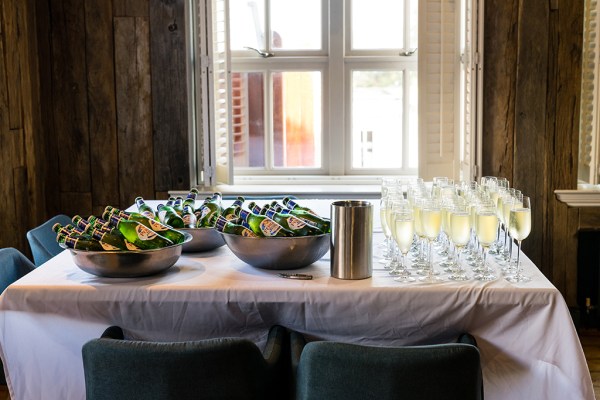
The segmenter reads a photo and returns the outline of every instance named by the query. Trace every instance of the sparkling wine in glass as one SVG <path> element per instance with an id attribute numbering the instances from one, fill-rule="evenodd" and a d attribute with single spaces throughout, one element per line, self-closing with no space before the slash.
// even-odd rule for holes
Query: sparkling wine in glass
<path id="1" fill-rule="evenodd" d="M 470 214 L 465 207 L 461 208 L 452 209 L 450 216 L 450 238 L 456 249 L 456 264 L 455 268 L 448 277 L 450 280 L 461 281 L 470 279 L 465 270 L 460 263 L 460 256 L 464 247 L 469 243 L 471 236 L 471 218 Z"/>
<path id="2" fill-rule="evenodd" d="M 421 212 L 421 225 L 424 235 L 427 239 L 429 244 L 429 265 L 425 276 L 419 278 L 420 281 L 429 283 L 433 283 L 441 281 L 441 277 L 437 276 L 439 273 L 434 270 L 433 255 L 433 242 L 437 237 L 441 231 L 442 215 L 441 208 L 439 202 L 434 200 L 428 200 L 423 205 Z"/>
<path id="3" fill-rule="evenodd" d="M 509 224 L 509 231 L 511 235 L 517 242 L 517 267 L 515 275 L 506 276 L 506 280 L 512 283 L 527 282 L 531 280 L 531 278 L 522 274 L 522 270 L 520 262 L 521 242 L 528 237 L 531 231 L 531 209 L 530 198 L 524 195 L 523 198 L 522 205 L 515 201 L 510 211 Z"/>
<path id="4" fill-rule="evenodd" d="M 484 204 L 477 209 L 476 224 L 476 234 L 479 242 L 483 249 L 484 254 L 483 259 L 483 267 L 481 272 L 475 276 L 475 279 L 485 281 L 495 280 L 497 277 L 492 269 L 487 262 L 487 257 L 489 249 L 496 239 L 498 226 L 498 219 L 495 207 L 496 206 Z"/>
<path id="5" fill-rule="evenodd" d="M 396 277 L 394 279 L 401 282 L 411 282 L 415 280 L 406 267 L 406 256 L 410 249 L 414 238 L 414 216 L 411 209 L 403 209 L 394 213 L 394 237 L 401 255 L 401 261 L 399 266 L 395 270 Z"/>

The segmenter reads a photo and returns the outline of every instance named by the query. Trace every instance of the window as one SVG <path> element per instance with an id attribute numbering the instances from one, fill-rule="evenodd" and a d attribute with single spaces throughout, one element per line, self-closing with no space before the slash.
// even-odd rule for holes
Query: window
<path id="1" fill-rule="evenodd" d="M 233 178 L 265 176 L 294 177 L 328 176 L 439 175 L 458 177 L 472 175 L 477 145 L 477 103 L 473 101 L 482 65 L 475 62 L 479 53 L 470 49 L 478 44 L 477 9 L 471 6 L 471 0 L 309 0 L 291 3 L 280 0 L 204 0 L 198 2 L 194 50 L 201 61 L 195 67 L 197 152 L 198 177 L 208 186 L 220 182 L 231 183 Z"/>

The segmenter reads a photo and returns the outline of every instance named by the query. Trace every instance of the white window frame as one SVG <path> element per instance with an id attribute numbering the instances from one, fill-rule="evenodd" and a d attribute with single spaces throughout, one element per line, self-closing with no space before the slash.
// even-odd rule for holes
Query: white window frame
<path id="1" fill-rule="evenodd" d="M 473 109 L 466 113 L 461 104 L 460 116 L 456 116 L 452 147 L 452 161 L 449 169 L 444 165 L 439 168 L 423 168 L 423 163 L 427 166 L 430 160 L 423 156 L 423 132 L 419 133 L 420 162 L 419 176 L 429 179 L 439 171 L 445 171 L 444 176 L 466 180 L 477 179 L 481 154 L 481 108 L 483 25 L 482 27 L 483 0 L 424 0 L 420 2 L 419 26 L 422 26 L 421 15 L 422 3 L 440 2 L 447 7 L 461 6 L 463 1 L 473 1 L 472 18 L 479 21 L 473 36 L 474 50 L 460 53 L 461 49 L 454 49 L 453 57 L 455 67 L 463 63 L 463 69 L 468 69 L 472 76 L 469 96 L 473 96 L 470 105 Z M 211 97 L 211 84 L 208 78 L 212 72 L 210 46 L 205 43 L 207 32 L 200 27 L 210 27 L 209 11 L 216 2 L 224 2 L 228 0 L 188 0 L 188 14 L 191 20 L 190 62 L 190 69 L 195 88 L 191 110 L 195 114 L 190 135 L 196 148 L 193 163 L 197 168 L 191 184 L 204 187 L 214 186 L 218 183 L 233 183 L 232 164 L 231 159 L 226 167 L 229 171 L 230 177 L 217 179 L 215 163 L 214 138 L 211 131 L 212 123 L 205 123 L 215 117 L 206 106 Z M 325 91 L 322 99 L 324 107 L 323 122 L 329 124 L 327 129 L 323 129 L 323 151 L 322 168 L 316 171 L 301 170 L 309 176 L 290 175 L 289 171 L 283 175 L 275 178 L 266 176 L 262 180 L 257 178 L 256 183 L 273 182 L 299 183 L 303 182 L 310 183 L 314 181 L 310 175 L 315 172 L 313 178 L 320 182 L 329 177 L 338 184 L 341 179 L 357 179 L 356 175 L 348 176 L 349 172 L 359 172 L 352 170 L 349 146 L 345 146 L 346 152 L 335 151 L 333 135 L 329 135 L 327 131 L 343 132 L 349 129 L 349 114 L 347 109 L 341 112 L 334 112 L 331 107 L 332 103 L 340 103 Z M 330 63 L 328 73 L 323 73 L 323 85 L 344 86 L 344 90 L 349 90 L 350 66 L 344 61 L 343 75 L 332 71 L 340 71 Z M 364 179 L 376 182 L 381 175 L 398 175 L 393 171 L 368 171 Z M 466 141 L 462 132 L 458 133 L 465 125 L 465 115 L 468 115 L 469 137 Z M 458 93 L 459 80 L 455 79 L 455 87 L 454 102 L 464 96 Z M 339 12 L 340 3 L 333 1 L 331 5 L 331 14 Z M 420 101 L 426 96 L 421 96 L 421 75 L 419 81 Z M 328 161 L 344 167 L 332 168 Z M 242 180 L 246 184 L 253 182 L 251 178 Z M 350 139 L 349 135 L 343 135 L 343 140 Z M 419 108 L 420 119 L 422 115 L 420 102 Z M 208 21 L 208 25 L 198 21 Z M 419 46 L 418 55 L 423 46 Z M 314 68 L 316 64 L 307 64 Z M 227 73 L 231 72 L 228 66 Z"/>

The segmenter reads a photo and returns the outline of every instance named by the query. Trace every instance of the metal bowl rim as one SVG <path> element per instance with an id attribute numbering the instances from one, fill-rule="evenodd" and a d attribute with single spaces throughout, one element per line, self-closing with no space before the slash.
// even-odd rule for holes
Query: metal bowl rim
<path id="1" fill-rule="evenodd" d="M 266 239 L 271 240 L 275 239 L 280 240 L 293 240 L 313 238 L 319 238 L 325 236 L 330 236 L 332 233 L 324 233 L 317 235 L 293 236 L 289 237 L 273 236 L 253 237 L 249 236 L 244 236 L 236 234 L 220 232 L 219 233 L 224 236 L 242 238 L 242 240 L 248 239 L 249 240 L 253 240 Z"/>
<path id="2" fill-rule="evenodd" d="M 180 246 L 192 240 L 193 236 L 189 233 L 178 229 L 177 230 L 184 234 L 185 238 L 183 242 L 176 244 L 159 248 L 154 249 L 140 250 L 108 250 L 98 251 L 92 250 L 74 249 L 70 248 L 62 243 L 58 245 L 64 249 L 68 249 L 73 253 L 78 252 L 88 254 L 147 254 L 162 251 Z"/>

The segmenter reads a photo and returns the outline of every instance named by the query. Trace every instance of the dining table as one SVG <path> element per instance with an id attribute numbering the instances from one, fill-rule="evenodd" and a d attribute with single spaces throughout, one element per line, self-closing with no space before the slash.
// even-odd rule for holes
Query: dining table
<path id="1" fill-rule="evenodd" d="M 484 282 L 472 279 L 458 282 L 445 279 L 437 283 L 397 282 L 384 266 L 384 235 L 381 228 L 377 199 L 366 199 L 374 206 L 372 243 L 362 243 L 372 247 L 371 277 L 363 279 L 340 279 L 332 276 L 330 251 L 312 265 L 287 271 L 283 262 L 280 270 L 255 268 L 236 257 L 226 244 L 204 252 L 183 253 L 173 266 L 155 275 L 131 278 L 110 278 L 93 275 L 77 267 L 69 250 L 64 251 L 8 287 L 0 297 L 0 352 L 11 400 L 61 399 L 85 399 L 85 384 L 81 348 L 87 341 L 99 337 L 106 328 L 113 325 L 122 327 L 128 339 L 155 341 L 184 341 L 220 337 L 245 337 L 261 346 L 265 345 L 269 328 L 276 324 L 304 334 L 308 341 L 325 340 L 376 346 L 406 346 L 453 342 L 463 331 L 475 336 L 480 353 L 486 400 L 560 400 L 595 399 L 591 377 L 577 332 L 562 295 L 525 254 L 521 254 L 524 273 L 532 278 L 529 282 L 513 284 L 504 279 L 495 257 L 487 257 L 498 274 L 498 279 Z M 329 218 L 333 199 L 301 199 L 300 203 Z M 311 274 L 311 280 L 283 279 L 280 272 Z"/>

